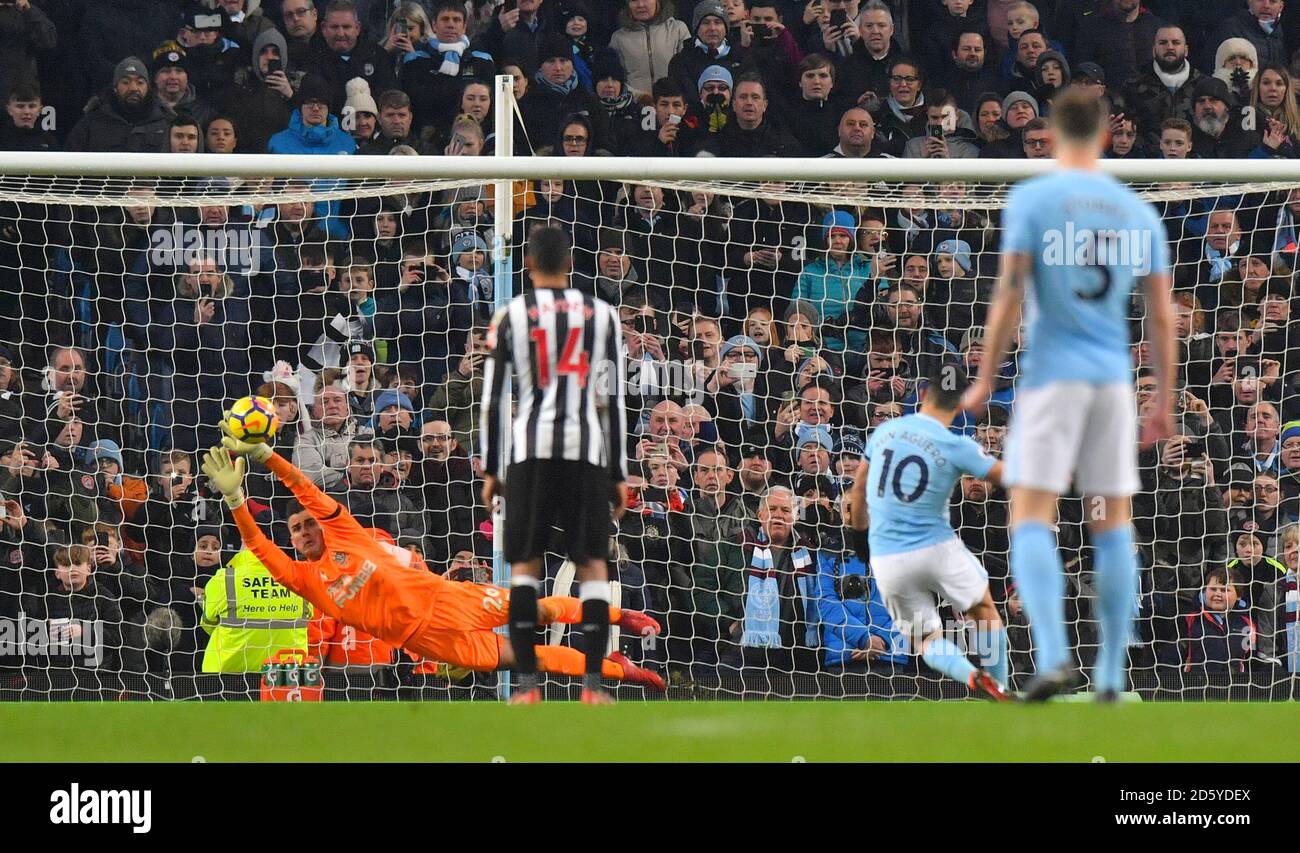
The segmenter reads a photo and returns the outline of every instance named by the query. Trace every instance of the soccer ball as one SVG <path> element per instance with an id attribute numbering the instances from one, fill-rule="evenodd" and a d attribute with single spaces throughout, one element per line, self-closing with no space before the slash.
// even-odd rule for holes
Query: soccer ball
<path id="1" fill-rule="evenodd" d="M 231 406 L 227 423 L 230 435 L 237 439 L 251 443 L 263 443 L 273 438 L 279 426 L 278 419 L 273 403 L 269 399 L 259 396 L 247 396 L 238 400 Z"/>

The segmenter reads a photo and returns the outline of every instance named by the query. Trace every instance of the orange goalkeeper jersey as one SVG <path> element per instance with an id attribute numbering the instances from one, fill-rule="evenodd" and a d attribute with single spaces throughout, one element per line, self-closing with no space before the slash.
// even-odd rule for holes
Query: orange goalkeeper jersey
<path id="1" fill-rule="evenodd" d="M 325 494 L 292 464 L 273 452 L 266 465 L 291 490 L 302 506 L 316 518 L 322 529 L 325 551 L 317 561 L 293 560 L 263 534 L 245 505 L 234 511 L 234 518 L 245 544 L 262 561 L 276 581 L 311 602 L 324 615 L 361 630 L 393 646 L 401 646 L 431 615 L 439 587 L 453 582 L 416 567 L 418 558 L 409 551 L 378 540 L 335 500 Z"/>

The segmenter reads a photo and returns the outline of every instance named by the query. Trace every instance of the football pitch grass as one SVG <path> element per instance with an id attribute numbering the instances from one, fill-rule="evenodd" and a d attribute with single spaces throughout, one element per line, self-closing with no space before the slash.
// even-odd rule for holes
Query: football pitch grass
<path id="1" fill-rule="evenodd" d="M 255 762 L 273 758 L 309 761 L 488 762 L 615 761 L 633 762 L 720 761 L 806 762 L 975 761 L 1039 762 L 1300 761 L 1300 709 L 1291 703 L 1126 703 L 1107 707 L 1072 702 L 1042 706 L 1001 706 L 975 702 L 626 702 L 610 707 L 588 707 L 566 701 L 522 708 L 493 703 L 0 703 L 0 761 L 75 762 Z M 1232 749 L 1209 748 L 1216 738 L 1230 736 Z"/>

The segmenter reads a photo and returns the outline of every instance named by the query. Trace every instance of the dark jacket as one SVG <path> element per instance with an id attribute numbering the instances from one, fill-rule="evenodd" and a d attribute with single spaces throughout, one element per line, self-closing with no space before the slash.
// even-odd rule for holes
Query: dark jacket
<path id="1" fill-rule="evenodd" d="M 80 28 L 81 61 L 92 91 L 111 85 L 115 65 L 126 56 L 135 56 L 147 62 L 155 48 L 162 42 L 176 37 L 180 23 L 177 4 L 166 0 L 112 0 L 112 2 L 88 3 Z"/>
<path id="2" fill-rule="evenodd" d="M 354 50 L 346 56 L 338 54 L 326 44 L 320 31 L 313 38 L 311 53 L 305 61 L 305 70 L 318 73 L 328 81 L 334 96 L 331 106 L 331 113 L 340 115 L 345 104 L 345 87 L 348 81 L 358 77 L 367 81 L 373 97 L 378 98 L 381 93 L 397 87 L 397 80 L 393 68 L 393 62 L 380 45 L 371 40 L 369 34 L 363 31 L 359 37 Z"/>
<path id="3" fill-rule="evenodd" d="M 1165 119 L 1173 117 L 1185 117 L 1191 114 L 1193 89 L 1202 75 L 1193 67 L 1186 82 L 1172 93 L 1156 74 L 1153 60 L 1148 59 L 1139 69 L 1134 77 L 1122 86 L 1127 112 L 1135 119 L 1140 137 L 1147 151 L 1159 152 L 1160 126 Z"/>
<path id="4" fill-rule="evenodd" d="M 9 89 L 18 81 L 37 79 L 36 51 L 54 50 L 57 38 L 54 24 L 36 4 L 30 4 L 25 11 L 19 11 L 13 3 L 0 6 L 0 101 L 7 102 Z"/>
<path id="5" fill-rule="evenodd" d="M 1165 23 L 1143 8 L 1134 22 L 1128 23 L 1113 14 L 1092 15 L 1085 17 L 1076 37 L 1075 52 L 1069 55 L 1070 64 L 1076 68 L 1080 62 L 1093 62 L 1101 67 L 1108 82 L 1113 86 L 1121 85 L 1151 63 L 1156 31 Z"/>
<path id="6" fill-rule="evenodd" d="M 730 49 L 726 56 L 710 57 L 707 52 L 698 45 L 695 36 L 684 41 L 680 51 L 673 57 L 668 66 L 667 76 L 679 84 L 685 93 L 699 93 L 699 78 L 705 69 L 713 65 L 718 65 L 728 70 L 735 79 L 748 67 L 746 51 L 737 43 L 728 42 Z M 688 95 L 688 102 L 693 99 Z"/>
<path id="7" fill-rule="evenodd" d="M 1286 66 L 1288 61 L 1282 22 L 1276 21 L 1272 34 L 1266 32 L 1248 9 L 1240 8 L 1227 17 L 1211 39 L 1204 41 L 1199 67 L 1208 73 L 1212 71 L 1217 48 L 1225 40 L 1231 38 L 1241 38 L 1250 42 L 1255 48 L 1258 56 L 1257 69 L 1262 69 L 1272 65 Z"/>
<path id="8" fill-rule="evenodd" d="M 354 516 L 363 527 L 379 527 L 394 536 L 399 546 L 416 545 L 423 553 L 428 551 L 425 541 L 425 522 L 415 503 L 398 489 L 377 486 L 372 489 L 352 487 L 346 476 L 337 489 L 329 493 Z"/>
<path id="9" fill-rule="evenodd" d="M 1244 602 L 1239 602 L 1238 609 L 1224 613 L 1204 610 L 1184 616 L 1184 671 L 1192 671 L 1195 667 L 1207 673 L 1246 672 L 1248 662 L 1254 655 L 1257 631 Z"/>
<path id="10" fill-rule="evenodd" d="M 130 152 L 156 152 L 165 150 L 169 125 L 173 114 L 150 92 L 135 115 L 124 112 L 114 93 L 110 91 L 99 97 L 93 99 L 87 104 L 83 115 L 66 138 L 66 149 L 70 151 Z"/>
<path id="11" fill-rule="evenodd" d="M 609 131 L 608 118 L 598 99 L 579 84 L 568 94 L 560 94 L 545 84 L 534 79 L 518 106 L 527 132 L 526 137 L 516 140 L 516 154 L 529 154 L 527 147 L 530 141 L 536 148 L 555 140 L 562 129 L 561 123 L 576 113 L 584 113 L 592 126 L 595 148 L 609 148 Z"/>

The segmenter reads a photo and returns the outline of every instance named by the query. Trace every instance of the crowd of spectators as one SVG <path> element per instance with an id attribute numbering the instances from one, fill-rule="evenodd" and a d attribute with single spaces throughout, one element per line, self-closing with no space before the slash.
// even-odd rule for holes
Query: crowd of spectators
<path id="1" fill-rule="evenodd" d="M 1300 5 L 1274 0 L 698 0 L 328 0 L 226 0 L 192 7 L 163 0 L 17 0 L 0 6 L 0 149 L 481 157 L 494 151 L 492 75 L 515 77 L 517 153 L 556 156 L 1050 158 L 1052 97 L 1065 86 L 1087 86 L 1110 103 L 1109 158 L 1290 158 L 1300 156 Z M 273 400 L 282 424 L 276 447 L 357 516 L 457 579 L 491 582 L 492 521 L 480 501 L 477 412 L 495 290 L 488 188 L 311 200 L 339 181 L 191 181 L 176 198 L 142 180 L 123 207 L 0 200 L 0 292 L 16 307 L 0 318 L 0 618 L 100 618 L 115 625 L 102 670 L 194 669 L 204 582 L 239 543 L 195 465 L 228 402 L 251 391 Z M 921 376 L 946 360 L 978 368 L 997 263 L 1000 212 L 957 182 L 906 188 L 889 205 L 830 204 L 775 181 L 753 194 L 686 193 L 629 182 L 537 180 L 517 185 L 515 245 L 537 224 L 560 224 L 574 239 L 574 285 L 618 306 L 629 364 L 630 508 L 611 541 L 625 606 L 645 608 L 666 625 L 662 642 L 628 649 L 684 685 L 737 674 L 776 693 L 793 689 L 788 673 L 916 673 L 906 640 L 893 630 L 855 538 L 844 529 L 838 503 L 874 426 L 915 409 Z M 1201 193 L 1176 184 L 1157 202 L 1173 251 L 1180 346 L 1176 436 L 1142 452 L 1143 490 L 1134 501 L 1143 576 L 1133 667 L 1154 674 L 1205 672 L 1271 682 L 1296 668 L 1296 579 L 1300 564 L 1300 365 L 1292 310 L 1300 192 Z M 1029 672 L 1029 635 L 1007 562 L 1007 505 L 1002 491 L 968 477 L 953 498 L 953 525 L 986 567 L 1009 628 L 1017 676 Z M 1085 669 L 1095 646 L 1086 498 L 1063 499 L 1058 538 L 1068 566 L 1072 639 Z M 999 456 L 1015 394 L 1017 354 L 1011 354 L 989 413 L 953 424 Z M 254 471 L 249 505 L 286 548 L 286 493 Z M 1134 344 L 1135 394 L 1145 412 L 1154 383 L 1145 343 Z M 780 643 L 745 641 L 764 608 L 780 616 Z M 152 639 L 160 610 L 185 630 L 161 655 Z M 242 192 L 274 203 L 204 203 Z M 1134 300 L 1134 340 L 1141 338 L 1142 301 Z M 4 657 L 0 674 L 34 663 Z M 514 270 L 513 292 L 528 288 L 527 272 Z"/>

